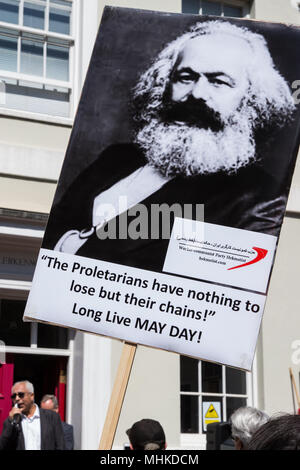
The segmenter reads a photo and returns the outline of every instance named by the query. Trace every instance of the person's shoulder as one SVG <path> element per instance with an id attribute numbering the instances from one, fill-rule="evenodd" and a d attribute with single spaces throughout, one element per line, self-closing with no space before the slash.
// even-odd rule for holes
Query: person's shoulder
<path id="1" fill-rule="evenodd" d="M 45 417 L 47 419 L 54 421 L 60 421 L 61 419 L 58 413 L 54 412 L 56 411 L 40 408 L 39 410 L 40 414 L 41 417 Z"/>
<path id="2" fill-rule="evenodd" d="M 73 425 L 70 424 L 65 422 L 66 421 L 62 421 L 62 425 L 65 430 L 73 430 Z"/>

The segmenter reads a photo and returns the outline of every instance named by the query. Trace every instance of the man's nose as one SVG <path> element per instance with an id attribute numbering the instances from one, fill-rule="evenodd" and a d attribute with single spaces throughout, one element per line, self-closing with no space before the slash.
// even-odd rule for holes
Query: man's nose
<path id="1" fill-rule="evenodd" d="M 197 81 L 195 81 L 191 90 L 191 95 L 196 99 L 201 99 L 205 101 L 209 98 L 209 83 L 206 77 L 204 76 L 200 76 Z"/>

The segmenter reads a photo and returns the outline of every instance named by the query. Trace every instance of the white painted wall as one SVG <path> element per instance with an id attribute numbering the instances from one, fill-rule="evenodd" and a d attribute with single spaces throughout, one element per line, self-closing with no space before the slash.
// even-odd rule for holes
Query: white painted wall
<path id="1" fill-rule="evenodd" d="M 260 366 L 263 370 L 263 380 L 260 384 L 263 390 L 265 405 L 268 412 L 273 413 L 281 411 L 292 412 L 293 408 L 289 370 L 289 366 L 293 369 L 299 389 L 299 381 L 300 363 L 293 362 L 293 343 L 298 339 L 300 347 L 300 319 L 299 315 L 300 309 L 299 282 L 300 250 L 299 246 L 300 234 L 300 218 L 286 217 L 282 228 L 275 265 L 273 270 L 267 303 L 264 315 L 262 329 L 262 354 Z"/>
<path id="2" fill-rule="evenodd" d="M 254 18 L 258 20 L 277 22 L 293 24 L 300 24 L 300 14 L 294 5 L 293 0 L 254 0 L 253 11 Z"/>

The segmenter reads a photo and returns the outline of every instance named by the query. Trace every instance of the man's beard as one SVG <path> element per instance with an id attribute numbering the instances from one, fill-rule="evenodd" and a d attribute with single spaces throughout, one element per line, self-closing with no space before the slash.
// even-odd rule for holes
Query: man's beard
<path id="1" fill-rule="evenodd" d="M 158 169 L 164 176 L 173 177 L 177 175 L 189 176 L 201 174 L 210 174 L 220 172 L 233 173 L 255 160 L 255 145 L 253 133 L 253 117 L 251 108 L 245 104 L 240 110 L 237 110 L 227 121 L 215 119 L 214 125 L 204 127 L 200 120 L 200 127 L 195 122 L 194 117 L 190 118 L 191 114 L 187 113 L 185 122 L 174 122 L 175 111 L 171 122 L 169 111 L 161 113 L 161 117 L 153 117 L 136 135 L 135 142 L 142 148 L 149 163 Z"/>

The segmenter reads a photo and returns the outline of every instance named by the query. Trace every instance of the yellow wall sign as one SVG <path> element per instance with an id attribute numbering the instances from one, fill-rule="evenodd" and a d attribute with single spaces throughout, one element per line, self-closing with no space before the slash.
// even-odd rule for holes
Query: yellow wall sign
<path id="1" fill-rule="evenodd" d="M 219 418 L 219 416 L 213 404 L 211 404 L 208 409 L 207 414 L 206 412 L 205 418 Z"/>
<path id="2" fill-rule="evenodd" d="M 214 402 L 208 401 L 210 402 L 203 402 L 202 405 L 203 426 L 205 432 L 207 429 L 207 424 L 215 422 L 221 422 L 221 403 L 219 402 Z"/>

